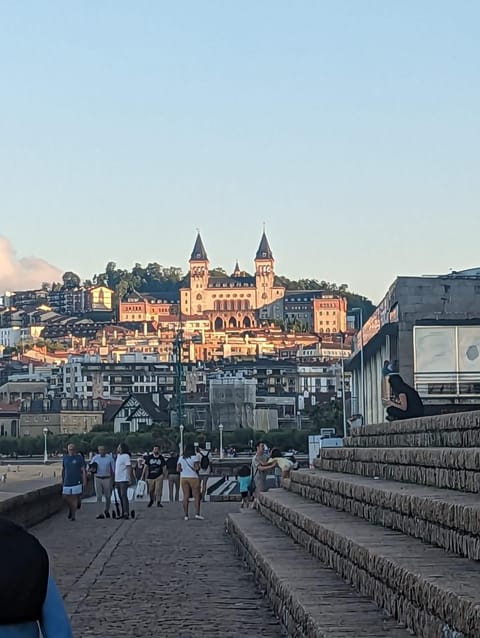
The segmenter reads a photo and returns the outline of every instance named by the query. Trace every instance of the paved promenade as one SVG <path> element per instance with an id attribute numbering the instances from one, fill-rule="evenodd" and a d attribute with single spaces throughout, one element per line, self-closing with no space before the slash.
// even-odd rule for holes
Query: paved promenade
<path id="1" fill-rule="evenodd" d="M 252 578 L 235 555 L 231 541 L 225 533 L 223 521 L 228 512 L 239 510 L 237 503 L 206 503 L 203 509 L 206 521 L 184 520 L 180 504 L 164 504 L 163 509 L 147 509 L 144 503 L 136 504 L 137 518 L 127 521 L 95 520 L 95 505 L 84 503 L 75 522 L 68 521 L 65 514 L 57 515 L 32 529 L 49 551 L 55 575 L 72 619 L 75 636 L 79 638 L 161 636 L 168 638 L 229 637 L 278 637 L 284 635 L 267 602 L 258 591 Z"/>

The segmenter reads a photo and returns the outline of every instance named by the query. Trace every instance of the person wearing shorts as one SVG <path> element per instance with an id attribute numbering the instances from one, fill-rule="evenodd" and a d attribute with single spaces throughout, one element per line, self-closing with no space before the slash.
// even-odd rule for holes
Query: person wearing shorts
<path id="1" fill-rule="evenodd" d="M 62 476 L 63 486 L 63 492 L 64 498 L 67 503 L 69 511 L 68 516 L 69 520 L 74 521 L 83 490 L 87 484 L 87 477 L 84 460 L 82 455 L 76 453 L 75 444 L 69 444 L 67 448 L 67 453 L 63 458 Z"/>
<path id="2" fill-rule="evenodd" d="M 200 479 L 201 487 L 201 497 L 203 501 L 205 501 L 207 492 L 208 484 L 208 480 L 211 474 L 212 470 L 211 462 L 210 457 L 210 451 L 204 449 L 199 446 L 197 449 L 197 454 L 199 459 L 200 465 L 198 474 Z"/>
<path id="3" fill-rule="evenodd" d="M 189 444 L 185 446 L 183 455 L 179 457 L 177 469 L 180 474 L 180 480 L 183 497 L 184 520 L 189 521 L 189 502 L 190 498 L 194 499 L 196 511 L 195 519 L 200 520 L 204 520 L 200 513 L 201 500 L 200 483 L 198 472 L 200 465 L 200 461 L 197 455 L 195 454 L 193 445 Z"/>
<path id="4" fill-rule="evenodd" d="M 240 492 L 242 500 L 241 504 L 241 508 L 248 507 L 249 501 L 249 494 L 251 486 L 252 476 L 250 467 L 247 465 L 243 465 L 238 472 L 238 480 Z"/>

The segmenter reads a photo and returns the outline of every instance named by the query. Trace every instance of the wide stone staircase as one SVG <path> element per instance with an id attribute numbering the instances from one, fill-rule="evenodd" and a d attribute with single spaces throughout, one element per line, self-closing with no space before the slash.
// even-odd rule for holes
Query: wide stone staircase
<path id="1" fill-rule="evenodd" d="M 324 448 L 313 469 L 293 472 L 284 489 L 270 491 L 260 495 L 256 511 L 230 515 L 226 526 L 239 552 L 249 567 L 291 636 L 346 638 L 419 636 L 425 638 L 480 638 L 480 452 L 480 421 L 480 411 L 359 427 L 346 439 L 344 448 Z"/>

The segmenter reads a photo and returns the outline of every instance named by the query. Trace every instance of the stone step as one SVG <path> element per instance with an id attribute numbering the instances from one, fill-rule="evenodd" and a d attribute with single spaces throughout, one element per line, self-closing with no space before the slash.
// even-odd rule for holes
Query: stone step
<path id="1" fill-rule="evenodd" d="M 306 498 L 362 518 L 373 524 L 391 528 L 470 559 L 480 560 L 480 500 L 477 494 L 463 493 L 457 491 L 351 475 L 317 470 L 301 470 L 292 472 L 288 487 L 289 490 Z"/>
<path id="2" fill-rule="evenodd" d="M 480 448 L 406 448 L 325 448 L 321 450 L 321 457 L 314 462 L 315 467 L 322 470 L 374 477 L 390 480 L 457 490 L 476 493 L 480 491 Z"/>
<path id="3" fill-rule="evenodd" d="M 440 415 L 361 426 L 352 429 L 351 436 L 344 439 L 344 446 L 349 447 L 475 447 L 480 446 L 480 411 L 469 412 Z"/>
<path id="4" fill-rule="evenodd" d="M 323 566 L 307 552 L 253 510 L 242 514 L 229 514 L 226 525 L 239 552 L 272 604 L 275 612 L 281 620 L 289 636 L 298 638 L 406 638 L 411 634 L 381 610 L 369 599 L 357 593 L 332 570 Z"/>
<path id="5" fill-rule="evenodd" d="M 262 515 L 306 549 L 324 564 L 334 569 L 339 575 L 422 638 L 478 638 L 480 634 L 480 564 L 452 554 L 395 531 L 372 525 L 347 513 L 339 512 L 283 490 L 274 490 L 259 495 L 258 506 Z"/>

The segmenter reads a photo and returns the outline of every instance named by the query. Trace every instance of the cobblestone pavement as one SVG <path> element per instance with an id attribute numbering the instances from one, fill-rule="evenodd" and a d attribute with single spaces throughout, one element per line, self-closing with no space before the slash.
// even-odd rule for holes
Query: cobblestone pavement
<path id="1" fill-rule="evenodd" d="M 203 510 L 206 521 L 184 520 L 180 504 L 165 504 L 162 509 L 148 508 L 143 504 L 136 505 L 136 519 L 127 521 L 109 520 L 95 520 L 96 510 L 94 504 L 84 504 L 75 523 L 68 521 L 65 514 L 58 515 L 31 529 L 49 550 L 53 570 L 71 616 L 76 638 L 107 637 L 136 637 L 197 638 L 278 637 L 284 635 L 267 602 L 258 591 L 252 578 L 235 554 L 231 541 L 225 533 L 224 521 L 227 513 L 238 510 L 238 503 L 206 503 Z"/>

